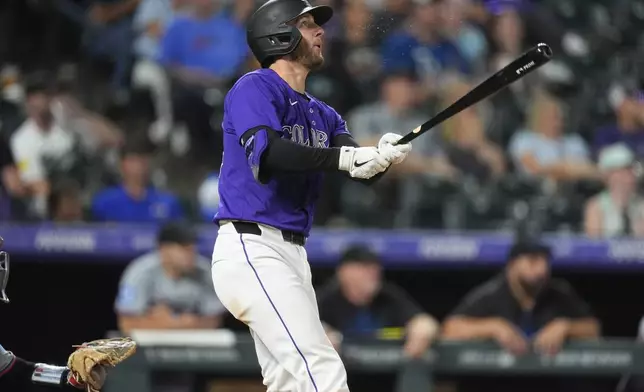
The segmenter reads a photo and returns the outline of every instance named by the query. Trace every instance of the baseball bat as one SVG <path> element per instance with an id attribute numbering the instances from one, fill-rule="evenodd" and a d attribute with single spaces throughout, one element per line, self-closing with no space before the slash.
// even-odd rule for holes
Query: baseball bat
<path id="1" fill-rule="evenodd" d="M 396 144 L 403 144 L 408 143 L 424 133 L 467 108 L 486 98 L 491 96 L 531 72 L 550 61 L 552 54 L 551 48 L 546 43 L 539 43 L 539 44 L 525 52 L 511 63 L 500 70 L 481 83 L 461 98 L 429 120 L 416 128 L 399 140 Z"/>

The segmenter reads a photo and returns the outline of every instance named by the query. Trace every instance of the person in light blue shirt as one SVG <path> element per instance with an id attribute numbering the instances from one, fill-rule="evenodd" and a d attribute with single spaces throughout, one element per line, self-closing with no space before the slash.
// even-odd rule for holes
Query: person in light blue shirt
<path id="1" fill-rule="evenodd" d="M 544 92 L 537 92 L 532 104 L 528 129 L 520 130 L 510 139 L 509 152 L 517 170 L 523 174 L 550 178 L 554 180 L 567 180 L 590 179 L 598 178 L 598 172 L 592 163 L 589 150 L 583 139 L 578 134 L 565 134 L 564 126 L 563 110 L 561 104 L 553 97 Z"/>
<path id="2" fill-rule="evenodd" d="M 236 20 L 230 13 L 221 10 L 217 0 L 193 0 L 193 13 L 189 16 L 176 17 L 170 25 L 161 43 L 160 62 L 165 66 L 171 69 L 191 72 L 198 75 L 204 74 L 217 78 L 227 79 L 233 77 L 247 59 L 249 53 L 246 44 L 246 33 L 243 25 Z"/>
<path id="3" fill-rule="evenodd" d="M 148 180 L 149 170 L 149 154 L 144 150 L 132 148 L 124 151 L 121 161 L 122 182 L 120 185 L 108 188 L 100 192 L 95 196 L 91 207 L 93 218 L 98 221 L 105 222 L 125 222 L 158 223 L 173 220 L 181 220 L 184 215 L 180 204 L 177 198 L 171 194 L 157 189 L 149 184 Z"/>

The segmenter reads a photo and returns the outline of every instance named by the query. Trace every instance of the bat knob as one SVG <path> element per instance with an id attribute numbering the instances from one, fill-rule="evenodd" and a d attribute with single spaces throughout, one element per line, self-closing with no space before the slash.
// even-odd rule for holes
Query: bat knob
<path id="1" fill-rule="evenodd" d="M 552 50 L 547 44 L 543 43 L 539 43 L 537 46 L 537 51 L 542 54 L 545 58 L 551 58 L 553 54 Z"/>

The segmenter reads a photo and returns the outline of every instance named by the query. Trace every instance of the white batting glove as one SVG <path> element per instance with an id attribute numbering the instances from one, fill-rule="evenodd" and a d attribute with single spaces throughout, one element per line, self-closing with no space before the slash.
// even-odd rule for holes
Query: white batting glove
<path id="1" fill-rule="evenodd" d="M 412 147 L 410 143 L 402 144 L 398 145 L 394 145 L 394 143 L 401 139 L 403 136 L 393 133 L 385 133 L 381 138 L 378 144 L 378 148 L 379 152 L 387 158 L 391 163 L 396 164 L 402 163 L 409 153 L 411 151 Z"/>
<path id="2" fill-rule="evenodd" d="M 346 147 L 341 147 L 339 163 L 339 170 L 347 171 L 352 178 L 368 179 L 385 170 L 392 164 L 380 153 L 376 147 Z"/>

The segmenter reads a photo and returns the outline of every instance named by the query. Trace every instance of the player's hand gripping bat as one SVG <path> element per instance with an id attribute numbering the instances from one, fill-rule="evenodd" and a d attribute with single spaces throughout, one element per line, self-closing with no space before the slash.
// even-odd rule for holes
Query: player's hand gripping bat
<path id="1" fill-rule="evenodd" d="M 467 108 L 486 98 L 491 96 L 531 72 L 550 61 L 552 54 L 551 48 L 546 43 L 540 43 L 524 53 L 518 58 L 508 65 L 481 83 L 457 101 L 440 112 L 435 116 L 412 131 L 399 140 L 396 144 L 403 144 L 408 143 L 417 137 Z"/>

